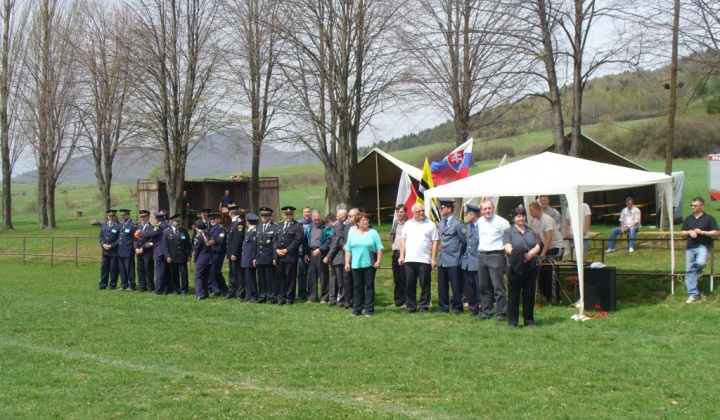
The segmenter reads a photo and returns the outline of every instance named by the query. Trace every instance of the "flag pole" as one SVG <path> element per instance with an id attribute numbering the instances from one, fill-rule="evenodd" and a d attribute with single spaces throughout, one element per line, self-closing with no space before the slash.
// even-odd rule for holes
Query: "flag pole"
<path id="1" fill-rule="evenodd" d="M 376 173 L 376 190 L 377 206 L 378 226 L 381 226 L 381 219 L 380 198 L 379 178 L 378 159 L 378 155 L 377 150 L 375 155 Z"/>

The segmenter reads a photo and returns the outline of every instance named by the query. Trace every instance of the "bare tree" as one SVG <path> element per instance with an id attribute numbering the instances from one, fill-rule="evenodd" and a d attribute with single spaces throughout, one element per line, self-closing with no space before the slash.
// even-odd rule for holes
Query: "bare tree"
<path id="1" fill-rule="evenodd" d="M 682 46 L 686 50 L 694 53 L 693 57 L 698 60 L 708 74 L 720 74 L 720 5 L 717 1 L 709 0 L 686 0 L 685 4 L 681 6 L 683 11 L 680 34 L 682 38 Z"/>
<path id="2" fill-rule="evenodd" d="M 226 55 L 231 75 L 249 109 L 249 121 L 240 127 L 250 126 L 250 133 L 252 153 L 251 182 L 251 201 L 254 213 L 258 211 L 260 195 L 259 173 L 261 150 L 266 138 L 272 134 L 273 121 L 281 97 L 284 79 L 277 65 L 281 48 L 278 28 L 288 23 L 282 22 L 279 11 L 281 0 L 224 0 L 223 4 L 227 30 L 230 36 Z"/>
<path id="3" fill-rule="evenodd" d="M 407 78 L 400 52 L 393 36 L 400 22 L 399 8 L 403 8 L 403 2 L 384 0 L 293 0 L 283 2 L 284 15 L 292 17 L 293 24 L 282 33 L 287 43 L 282 62 L 282 67 L 293 95 L 285 104 L 284 110 L 298 130 L 294 134 L 296 142 L 314 153 L 325 166 L 326 192 L 326 204 L 332 207 L 341 202 L 353 204 L 357 193 L 356 169 L 358 136 L 373 117 L 394 99 L 400 82 Z"/>
<path id="4" fill-rule="evenodd" d="M 17 15 L 22 10 L 18 10 L 16 0 L 3 0 L 0 18 L 2 27 L 2 44 L 0 52 L 0 142 L 3 185 L 2 200 L 2 229 L 13 229 L 12 216 L 12 185 L 11 180 L 13 169 L 26 144 L 26 137 L 19 135 L 18 113 L 21 106 L 20 101 L 20 94 L 18 84 L 21 79 L 21 51 L 23 44 L 27 14 Z"/>
<path id="5" fill-rule="evenodd" d="M 97 183 L 102 197 L 104 208 L 111 208 L 111 188 L 113 176 L 113 162 L 120 149 L 132 139 L 135 132 L 132 128 L 128 116 L 128 105 L 134 90 L 134 84 L 131 78 L 128 14 L 127 5 L 101 0 L 90 0 L 83 3 L 82 11 L 85 16 L 84 33 L 78 49 L 78 57 L 81 64 L 84 101 L 78 105 L 82 118 L 80 119 L 86 141 L 81 147 L 89 150 L 93 158 Z"/>
<path id="6" fill-rule="evenodd" d="M 74 8 L 74 4 L 57 0 L 43 0 L 38 2 L 34 11 L 25 64 L 28 80 L 25 87 L 27 104 L 25 109 L 29 114 L 25 117 L 38 169 L 38 228 L 56 228 L 55 203 L 55 191 L 61 175 L 74 152 L 80 133 L 80 129 L 76 111 L 76 104 L 78 97 L 77 69 L 75 65 L 75 57 L 76 29 L 80 26 Z"/>
<path id="7" fill-rule="evenodd" d="M 470 115 L 498 106 L 524 89 L 518 69 L 524 64 L 519 58 L 505 28 L 515 25 L 515 17 L 505 10 L 505 4 L 489 0 L 419 0 L 410 4 L 411 10 L 404 14 L 407 20 L 402 36 L 403 44 L 413 59 L 413 80 L 420 89 L 423 97 L 428 98 L 438 107 L 446 111 L 454 121 L 456 145 L 466 142 L 471 131 Z"/>
<path id="8" fill-rule="evenodd" d="M 223 116 L 218 106 L 223 94 L 214 88 L 220 59 L 217 48 L 219 23 L 217 3 L 211 0 L 138 0 L 133 3 L 135 7 L 133 37 L 133 67 L 140 74 L 137 82 L 144 132 L 162 152 L 170 211 L 181 212 L 187 158 L 193 147 L 209 133 L 218 129 Z"/>

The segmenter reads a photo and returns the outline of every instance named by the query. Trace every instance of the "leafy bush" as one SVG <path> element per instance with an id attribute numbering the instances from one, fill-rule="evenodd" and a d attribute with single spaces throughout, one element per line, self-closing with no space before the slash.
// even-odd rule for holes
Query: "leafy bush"
<path id="1" fill-rule="evenodd" d="M 25 205 L 24 210 L 23 208 L 24 213 L 38 213 L 39 209 L 38 204 L 36 201 L 30 201 Z"/>
<path id="2" fill-rule="evenodd" d="M 708 102 L 706 106 L 706 110 L 707 114 L 720 114 L 720 94 L 711 98 Z"/>

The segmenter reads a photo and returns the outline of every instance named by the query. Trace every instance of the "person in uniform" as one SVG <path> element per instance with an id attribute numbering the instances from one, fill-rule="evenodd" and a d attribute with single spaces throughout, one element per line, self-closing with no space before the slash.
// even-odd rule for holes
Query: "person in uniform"
<path id="1" fill-rule="evenodd" d="M 468 204 L 466 205 L 467 211 L 466 215 L 468 222 L 466 225 L 466 247 L 461 262 L 461 268 L 464 278 L 465 283 L 464 288 L 464 294 L 467 299 L 471 316 L 475 316 L 479 315 L 480 299 L 479 288 L 478 265 L 478 244 L 479 238 L 476 224 L 480 214 L 480 208 L 476 206 Z"/>
<path id="2" fill-rule="evenodd" d="M 226 231 L 220 221 L 220 214 L 216 213 L 212 213 L 209 217 L 211 226 L 206 234 L 209 238 L 208 244 L 211 246 L 212 258 L 212 263 L 210 279 L 210 285 L 213 291 L 213 296 L 227 296 L 228 288 L 222 272 L 222 268 L 226 253 Z"/>
<path id="3" fill-rule="evenodd" d="M 103 290 L 107 288 L 112 290 L 116 288 L 119 274 L 118 259 L 118 250 L 121 226 L 117 219 L 117 210 L 109 208 L 106 212 L 107 221 L 102 224 L 99 236 L 99 243 L 102 249 L 101 274 L 101 278 L 98 286 L 99 290 Z"/>
<path id="4" fill-rule="evenodd" d="M 212 263 L 212 255 L 209 244 L 207 246 L 207 238 L 205 234 L 208 226 L 203 220 L 197 220 L 195 224 L 193 244 L 193 255 L 196 266 L 195 271 L 195 295 L 198 300 L 209 298 L 209 280 Z"/>
<path id="5" fill-rule="evenodd" d="M 137 239 L 135 237 L 136 225 L 130 216 L 131 210 L 125 209 L 119 209 L 122 218 L 119 242 L 118 251 L 118 261 L 121 284 L 121 289 L 127 291 L 131 291 L 135 290 L 135 265 L 134 252 L 136 248 Z"/>
<path id="6" fill-rule="evenodd" d="M 259 208 L 260 216 L 260 222 L 257 227 L 256 240 L 255 265 L 257 269 L 258 289 L 258 302 L 262 303 L 267 301 L 272 304 L 277 304 L 278 301 L 276 263 L 276 250 L 275 236 L 277 236 L 278 226 L 272 220 L 273 209 L 266 207 Z"/>
<path id="7" fill-rule="evenodd" d="M 168 280 L 168 274 L 167 262 L 163 252 L 162 241 L 163 233 L 169 226 L 165 220 L 166 214 L 163 212 L 155 212 L 154 215 L 156 223 L 152 230 L 146 231 L 144 230 L 140 232 L 140 237 L 148 240 L 147 244 L 151 244 L 153 251 L 153 258 L 155 262 L 155 276 L 156 286 L 155 293 L 158 295 L 170 294 L 172 291 L 172 286 Z"/>
<path id="8" fill-rule="evenodd" d="M 140 292 L 153 291 L 155 290 L 154 272 L 155 268 L 154 263 L 152 245 L 148 237 L 143 238 L 140 232 L 149 232 L 154 229 L 154 225 L 149 222 L 150 212 L 146 210 L 141 210 L 138 212 L 140 219 L 140 223 L 135 231 L 136 243 L 135 253 L 137 257 L 137 275 L 139 288 Z"/>
<path id="9" fill-rule="evenodd" d="M 187 264 L 190 260 L 191 256 L 191 243 L 189 233 L 182 225 L 182 214 L 175 214 L 170 218 L 172 226 L 164 231 L 162 241 L 163 251 L 169 270 L 169 276 L 172 287 L 175 294 L 188 294 L 188 277 Z"/>
<path id="10" fill-rule="evenodd" d="M 229 281 L 227 299 L 237 297 L 237 299 L 242 301 L 247 298 L 242 273 L 240 269 L 240 259 L 243 246 L 244 234 L 245 227 L 243 218 L 239 215 L 239 206 L 233 205 L 228 208 L 231 219 L 231 223 L 227 232 L 227 238 L 226 254 L 228 259 L 229 269 Z"/>
<path id="11" fill-rule="evenodd" d="M 439 312 L 448 313 L 450 306 L 449 288 L 452 288 L 452 311 L 455 316 L 463 312 L 463 281 L 460 269 L 461 261 L 466 244 L 466 237 L 467 229 L 460 219 L 454 217 L 454 201 L 440 201 L 439 205 L 442 219 L 440 223 L 439 234 L 438 273 L 438 296 Z"/>
<path id="12" fill-rule="evenodd" d="M 208 230 L 211 226 L 209 216 L 213 210 L 206 208 L 202 209 L 196 211 L 200 214 L 201 220 L 200 218 L 201 221 L 205 222 Z M 195 233 L 196 235 L 197 230 L 193 230 L 193 240 L 194 238 Z"/>
<path id="13" fill-rule="evenodd" d="M 296 284 L 297 268 L 300 250 L 300 247 L 303 241 L 303 232 L 302 225 L 293 219 L 296 208 L 292 206 L 286 206 L 281 209 L 284 215 L 285 221 L 279 225 L 279 231 L 275 238 L 276 242 L 276 258 L 278 269 L 278 283 L 279 305 L 290 305 L 294 303 L 296 292 Z"/>
<path id="14" fill-rule="evenodd" d="M 239 263 L 239 277 L 244 283 L 244 287 L 247 301 L 254 303 L 258 303 L 258 296 L 255 261 L 256 257 L 257 241 L 257 226 L 259 221 L 259 217 L 252 213 L 247 213 L 245 217 L 246 225 L 246 229 L 243 240 Z"/>

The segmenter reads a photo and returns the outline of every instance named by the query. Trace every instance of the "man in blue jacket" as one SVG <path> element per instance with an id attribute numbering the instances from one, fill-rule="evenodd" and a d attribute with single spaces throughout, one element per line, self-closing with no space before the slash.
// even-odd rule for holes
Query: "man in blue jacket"
<path id="1" fill-rule="evenodd" d="M 102 290 L 108 288 L 112 290 L 116 288 L 119 274 L 118 259 L 118 249 L 121 225 L 117 220 L 117 210 L 109 208 L 106 212 L 107 221 L 102 224 L 99 236 L 99 243 L 102 249 L 101 276 L 98 289 Z"/>

